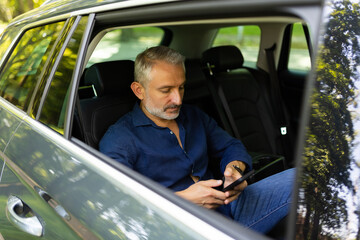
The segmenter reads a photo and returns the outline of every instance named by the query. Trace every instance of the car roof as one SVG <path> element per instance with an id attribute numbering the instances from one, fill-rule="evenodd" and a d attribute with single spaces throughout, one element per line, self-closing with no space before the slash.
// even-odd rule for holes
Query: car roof
<path id="1" fill-rule="evenodd" d="M 172 2 L 189 2 L 196 3 L 209 4 L 212 2 L 216 4 L 217 0 L 194 0 L 190 1 L 174 0 L 104 0 L 100 1 L 96 0 L 48 0 L 39 7 L 20 16 L 14 19 L 9 25 L 14 25 L 26 22 L 33 22 L 58 16 L 67 14 L 72 15 L 77 15 L 109 11 L 117 9 L 122 9 L 140 6 L 162 4 Z M 322 0 L 251 0 L 242 0 L 240 4 L 258 6 L 271 5 L 275 6 L 305 4 L 318 4 L 324 1 Z M 239 4 L 239 0 L 228 0 L 225 2 Z"/>
<path id="2" fill-rule="evenodd" d="M 124 8 L 128 8 L 132 7 L 150 5 L 154 4 L 172 2 L 178 0 L 105 0 L 101 1 L 93 0 L 48 0 L 39 7 L 23 14 L 15 18 L 9 25 L 15 25 L 20 24 L 24 22 L 32 22 L 50 18 L 66 14 L 76 15 L 79 14 L 86 14 L 107 11 Z"/>

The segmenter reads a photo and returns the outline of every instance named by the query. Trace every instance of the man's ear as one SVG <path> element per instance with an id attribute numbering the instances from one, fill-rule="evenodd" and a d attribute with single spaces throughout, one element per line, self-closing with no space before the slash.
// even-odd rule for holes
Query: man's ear
<path id="1" fill-rule="evenodd" d="M 132 82 L 131 86 L 130 86 L 134 94 L 141 100 L 143 100 L 144 96 L 144 92 L 145 90 L 143 86 L 138 82 Z"/>

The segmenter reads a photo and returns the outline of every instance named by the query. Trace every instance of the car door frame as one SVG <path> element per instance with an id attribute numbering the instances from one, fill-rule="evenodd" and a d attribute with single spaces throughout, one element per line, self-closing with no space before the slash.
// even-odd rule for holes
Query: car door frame
<path id="1" fill-rule="evenodd" d="M 158 184 L 148 180 L 111 159 L 97 152 L 93 151 L 87 146 L 81 143 L 69 141 L 72 118 L 75 106 L 76 91 L 82 70 L 82 64 L 89 34 L 94 18 L 92 17 L 88 22 L 87 30 L 83 37 L 83 42 L 81 45 L 80 55 L 77 60 L 76 67 L 73 75 L 71 92 L 66 115 L 67 117 L 65 128 L 65 136 L 60 135 L 36 120 L 39 118 L 40 110 L 34 119 L 21 110 L 19 118 L 21 120 L 19 126 L 27 126 L 34 129 L 34 131 L 40 133 L 45 136 L 53 142 L 58 144 L 64 149 L 68 149 L 72 152 L 81 153 L 86 156 L 92 161 L 102 165 L 101 169 L 107 169 L 107 173 L 111 173 L 112 182 L 116 179 L 125 179 L 129 186 L 132 186 L 134 191 L 140 194 L 145 191 L 148 192 L 148 201 L 159 201 L 153 203 L 161 208 L 163 204 L 169 207 L 166 211 L 171 216 L 182 221 L 191 228 L 193 228 L 192 224 L 197 221 L 199 228 L 193 230 L 211 237 L 217 236 L 238 238 L 241 234 L 243 239 L 262 239 L 259 235 L 238 225 L 215 213 L 210 213 L 203 209 L 199 208 L 176 196 L 171 192 Z M 25 27 L 22 32 L 24 32 L 28 29 L 48 23 L 46 20 L 37 22 Z M 16 162 L 10 163 L 11 159 L 7 159 L 7 164 L 12 164 L 12 169 L 17 166 Z M 10 103 L 9 103 L 9 108 L 18 109 Z M 57 17 L 51 20 L 53 21 L 61 19 L 61 17 Z M 36 182 L 31 184 L 33 184 L 32 188 L 36 188 Z M 46 87 L 44 96 L 50 87 Z M 174 215 L 174 212 L 179 213 L 179 211 L 183 214 Z M 12 146 L 13 139 L 8 143 Z M 31 177 L 26 177 L 31 183 Z M 51 77 L 46 81 L 52 81 Z M 193 219 L 190 223 L 188 219 Z M 42 97 L 43 102 L 46 98 Z M 172 212 L 171 209 L 177 209 Z M 12 45 L 15 46 L 17 41 Z M 58 58 L 62 57 L 59 54 Z M 57 65 L 60 62 L 56 61 Z M 50 196 L 53 193 L 49 192 Z"/>

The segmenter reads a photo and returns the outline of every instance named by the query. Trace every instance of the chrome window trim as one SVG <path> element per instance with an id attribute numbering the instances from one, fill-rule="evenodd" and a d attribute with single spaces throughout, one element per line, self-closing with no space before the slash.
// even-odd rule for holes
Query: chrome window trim
<path id="1" fill-rule="evenodd" d="M 70 132 L 71 134 L 73 116 L 73 112 L 74 112 L 77 93 L 80 77 L 83 71 L 83 64 L 85 55 L 85 51 L 88 45 L 90 38 L 90 34 L 94 26 L 95 14 L 93 13 L 88 16 L 88 20 L 87 25 L 83 34 L 79 49 L 79 54 L 78 54 L 72 78 L 70 85 L 69 100 L 67 106 L 65 117 L 64 126 L 64 137 L 68 140 L 71 136 Z"/>
<path id="2" fill-rule="evenodd" d="M 208 239 L 234 239 L 212 226 L 205 221 L 193 215 L 162 196 L 154 192 L 125 174 L 111 166 L 82 148 L 69 141 L 56 132 L 37 121 L 26 115 L 21 124 L 26 124 L 32 128 L 32 130 L 46 137 L 62 149 L 65 149 L 71 151 L 71 155 L 75 158 L 81 160 L 86 166 L 95 171 L 100 175 L 106 177 L 108 181 L 115 185 L 119 183 L 127 185 L 128 189 L 130 189 L 129 194 L 135 193 L 135 197 L 144 199 L 163 211 L 168 215 L 175 219 L 176 219 L 194 231 Z"/>

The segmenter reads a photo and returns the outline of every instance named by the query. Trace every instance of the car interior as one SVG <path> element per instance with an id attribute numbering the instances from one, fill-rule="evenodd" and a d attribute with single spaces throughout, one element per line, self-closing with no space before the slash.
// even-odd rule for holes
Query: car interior
<path id="1" fill-rule="evenodd" d="M 250 184 L 272 174 L 294 166 L 293 160 L 303 91 L 307 74 L 310 70 L 309 36 L 306 24 L 299 18 L 292 16 L 251 17 L 232 19 L 216 19 L 160 24 L 117 26 L 106 17 L 99 16 L 94 28 L 88 49 L 83 72 L 78 92 L 78 103 L 75 111 L 72 136 L 82 141 L 93 148 L 98 150 L 98 144 L 107 129 L 121 117 L 132 109 L 137 100 L 129 87 L 133 80 L 134 62 L 136 55 L 151 46 L 165 45 L 175 49 L 186 57 L 185 66 L 187 79 L 183 103 L 195 105 L 212 117 L 231 135 L 241 140 L 252 157 L 255 169 L 267 168 L 251 179 Z M 210 165 L 216 177 L 220 177 L 219 159 L 211 159 Z"/>

